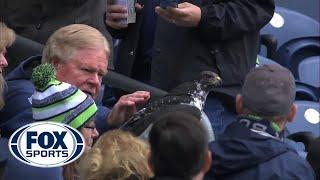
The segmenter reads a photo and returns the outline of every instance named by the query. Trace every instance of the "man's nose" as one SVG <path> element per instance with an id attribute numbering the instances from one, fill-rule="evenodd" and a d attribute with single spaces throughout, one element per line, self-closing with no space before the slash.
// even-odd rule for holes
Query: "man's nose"
<path id="1" fill-rule="evenodd" d="M 97 138 L 99 135 L 99 133 L 96 128 L 94 128 L 92 136 L 94 137 L 92 138 Z"/>
<path id="2" fill-rule="evenodd" d="M 100 85 L 101 81 L 101 79 L 99 75 L 97 74 L 99 73 L 93 73 L 90 78 L 90 83 L 94 84 L 95 85 Z"/>

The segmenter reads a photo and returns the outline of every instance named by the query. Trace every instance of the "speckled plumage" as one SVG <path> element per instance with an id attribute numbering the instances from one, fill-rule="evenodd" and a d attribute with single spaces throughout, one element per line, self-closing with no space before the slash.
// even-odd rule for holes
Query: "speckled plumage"
<path id="1" fill-rule="evenodd" d="M 198 109 L 191 111 L 200 111 L 195 113 L 200 117 L 206 100 L 206 98 L 210 91 L 212 91 L 214 87 L 221 85 L 221 79 L 215 72 L 205 71 L 201 73 L 199 78 L 193 81 L 184 83 L 178 86 L 171 91 L 166 95 L 162 97 L 147 104 L 147 106 L 136 113 L 121 127 L 121 129 L 129 131 L 138 136 L 142 134 L 154 121 L 157 114 L 168 111 L 174 107 L 181 106 L 182 109 L 188 106 L 195 107 Z"/>

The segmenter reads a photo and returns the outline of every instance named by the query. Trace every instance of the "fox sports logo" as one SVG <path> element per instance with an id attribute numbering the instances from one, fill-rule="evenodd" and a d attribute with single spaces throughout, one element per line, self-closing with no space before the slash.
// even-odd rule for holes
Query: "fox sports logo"
<path id="1" fill-rule="evenodd" d="M 26 164 L 33 166 L 46 168 L 63 166 L 72 162 L 79 158 L 83 153 L 85 148 L 85 144 L 83 136 L 75 129 L 65 124 L 60 123 L 48 122 L 39 122 L 26 125 L 16 130 L 14 134 L 10 137 L 9 142 L 9 148 L 14 157 Z"/>

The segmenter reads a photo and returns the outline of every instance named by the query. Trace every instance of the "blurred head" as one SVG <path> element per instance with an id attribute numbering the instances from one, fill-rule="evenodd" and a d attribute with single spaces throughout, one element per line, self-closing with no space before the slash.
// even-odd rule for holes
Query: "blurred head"
<path id="1" fill-rule="evenodd" d="M 57 79 L 61 81 L 69 83 L 76 86 L 86 93 L 90 95 L 94 98 L 97 96 L 101 85 L 102 77 L 107 73 L 108 60 L 110 53 L 109 44 L 103 35 L 96 29 L 87 25 L 79 24 L 73 24 L 59 29 L 49 38 L 44 48 L 43 52 L 42 63 L 46 62 L 54 65 L 57 73 Z"/>
<path id="2" fill-rule="evenodd" d="M 279 123 L 293 120 L 296 113 L 297 107 L 293 104 L 295 99 L 295 81 L 293 76 L 290 71 L 283 67 L 276 65 L 265 65 L 252 69 L 247 75 L 244 82 L 241 95 L 238 95 L 236 99 L 236 105 L 237 113 L 241 115 L 247 115 L 249 114 L 266 118 L 267 119 L 273 120 Z"/>
<path id="3" fill-rule="evenodd" d="M 123 180 L 127 179 L 134 180 L 139 180 L 148 179 L 153 175 L 148 167 L 147 159 L 147 155 L 149 151 L 148 145 L 141 140 L 131 135 L 130 133 L 119 130 L 112 130 L 114 131 L 109 131 L 101 136 L 97 141 L 91 150 L 86 154 L 82 158 L 79 165 L 80 179 L 87 180 L 107 180 L 112 179 Z"/>
<path id="4" fill-rule="evenodd" d="M 151 153 L 149 162 L 154 172 L 155 176 L 168 176 L 188 178 L 195 177 L 200 173 L 204 173 L 209 170 L 211 163 L 211 155 L 208 149 L 208 143 L 206 131 L 200 123 L 198 118 L 182 111 L 177 111 L 175 112 L 170 112 L 162 115 L 153 126 L 149 135 L 149 141 L 151 149 Z"/>
<path id="5" fill-rule="evenodd" d="M 4 23 L 0 22 L 0 108 L 1 110 L 4 105 L 3 95 L 5 83 L 3 75 L 4 67 L 5 69 L 8 65 L 8 63 L 5 57 L 7 47 L 11 46 L 15 39 L 15 35 L 14 31 L 8 28 Z"/>

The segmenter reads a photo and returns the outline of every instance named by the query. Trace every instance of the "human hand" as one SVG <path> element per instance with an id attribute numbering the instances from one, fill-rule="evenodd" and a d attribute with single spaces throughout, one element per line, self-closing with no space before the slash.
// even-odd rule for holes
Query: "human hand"
<path id="1" fill-rule="evenodd" d="M 150 93 L 146 91 L 137 91 L 135 92 L 127 95 L 121 96 L 119 100 L 114 106 L 108 117 L 107 121 L 109 125 L 114 126 L 118 126 L 120 125 L 129 119 L 137 110 L 137 105 L 145 103 L 150 99 Z"/>
<path id="2" fill-rule="evenodd" d="M 125 21 L 127 18 L 127 9 L 125 6 L 117 4 L 112 4 L 109 0 L 107 1 L 106 18 L 106 24 L 111 27 L 115 29 L 122 29 L 128 27 L 128 24 L 122 22 Z M 136 3 L 135 6 L 136 11 L 141 11 L 141 10 L 143 7 L 138 3 Z"/>
<path id="3" fill-rule="evenodd" d="M 164 9 L 158 6 L 157 6 L 155 10 L 158 15 L 164 19 L 171 23 L 173 23 L 179 26 L 190 27 L 194 27 L 198 25 L 201 19 L 201 9 L 197 6 L 187 2 L 183 2 L 185 3 L 180 3 L 177 8 L 168 7 L 167 9 Z"/>

